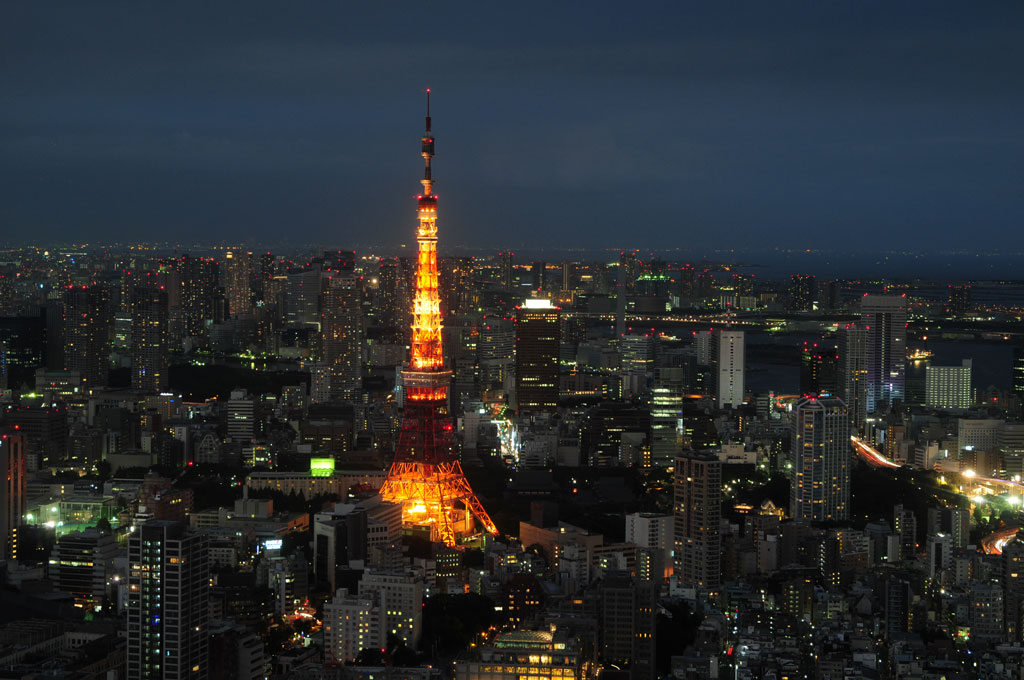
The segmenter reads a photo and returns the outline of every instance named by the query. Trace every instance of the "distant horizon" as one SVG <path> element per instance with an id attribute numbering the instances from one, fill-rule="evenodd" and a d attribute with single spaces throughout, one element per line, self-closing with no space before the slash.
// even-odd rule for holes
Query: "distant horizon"
<path id="1" fill-rule="evenodd" d="M 997 251 L 972 253 L 955 250 L 912 253 L 902 250 L 879 252 L 854 252 L 831 249 L 804 250 L 786 249 L 647 249 L 612 247 L 604 248 L 519 248 L 512 246 L 502 248 L 470 247 L 447 243 L 442 234 L 438 250 L 442 257 L 492 257 L 505 250 L 512 250 L 519 265 L 541 260 L 552 266 L 564 261 L 617 263 L 619 252 L 636 251 L 641 260 L 660 259 L 671 264 L 686 263 L 733 267 L 766 280 L 782 280 L 793 274 L 812 274 L 820 278 L 882 278 L 894 281 L 929 279 L 948 281 L 1024 281 L 1024 252 Z M 357 256 L 397 257 L 415 254 L 415 243 L 412 238 L 404 248 L 399 245 L 364 244 L 207 242 L 175 243 L 160 241 L 155 242 L 63 243 L 8 245 L 0 254 L 25 249 L 68 251 L 82 249 L 92 254 L 105 249 L 128 252 L 132 247 L 141 247 L 157 256 L 175 254 L 215 252 L 230 249 L 243 249 L 253 253 L 269 252 L 277 256 L 318 255 L 323 251 L 354 250 Z"/>

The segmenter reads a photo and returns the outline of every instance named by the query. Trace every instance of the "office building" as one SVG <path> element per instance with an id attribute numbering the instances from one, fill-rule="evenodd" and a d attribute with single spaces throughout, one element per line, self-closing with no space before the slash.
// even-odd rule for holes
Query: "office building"
<path id="1" fill-rule="evenodd" d="M 50 553 L 47 572 L 56 589 L 74 596 L 76 605 L 88 608 L 102 604 L 107 591 L 107 582 L 114 572 L 114 561 L 118 553 L 117 538 L 111 533 L 105 533 L 91 527 L 81 531 L 74 531 L 59 538 Z"/>
<path id="2" fill-rule="evenodd" d="M 907 303 L 906 296 L 866 295 L 861 300 L 861 322 L 867 330 L 867 408 L 869 413 L 875 412 L 881 404 L 885 410 L 892 407 L 895 401 L 903 402 L 905 391 Z"/>
<path id="3" fill-rule="evenodd" d="M 227 403 L 226 415 L 227 419 L 226 428 L 226 434 L 234 442 L 248 443 L 253 440 L 255 433 L 256 420 L 255 405 L 255 399 L 249 396 L 245 389 L 233 390 Z"/>
<path id="4" fill-rule="evenodd" d="M 470 653 L 460 656 L 455 662 L 455 680 L 521 680 L 525 678 L 561 678 L 565 680 L 584 680 L 583 659 L 578 639 L 557 628 L 552 631 L 547 630 L 529 631 L 525 630 L 509 631 L 497 634 L 492 642 L 479 648 L 471 649 Z"/>
<path id="5" fill-rule="evenodd" d="M 660 367 L 654 369 L 654 381 L 651 396 L 650 414 L 651 420 L 650 446 L 651 452 L 651 465 L 655 467 L 668 467 L 674 464 L 675 458 L 681 451 L 681 436 L 684 396 L 686 392 L 687 372 L 686 367 Z"/>
<path id="6" fill-rule="evenodd" d="M 155 287 L 139 287 L 134 290 L 132 301 L 132 388 L 152 393 L 166 390 L 168 378 L 168 306 L 166 292 Z"/>
<path id="7" fill-rule="evenodd" d="M 128 628 L 127 677 L 131 680 L 204 680 L 208 679 L 209 551 L 206 535 L 189 533 L 182 521 L 151 520 L 139 526 L 129 539 Z"/>
<path id="8" fill-rule="evenodd" d="M 511 380 L 515 373 L 516 330 L 513 323 L 500 318 L 486 318 L 478 326 L 477 349 L 480 386 L 482 390 L 512 388 Z"/>
<path id="9" fill-rule="evenodd" d="M 688 452 L 676 457 L 674 476 L 674 574 L 681 586 L 712 590 L 717 589 L 721 583 L 720 553 L 721 549 L 721 464 L 716 455 L 692 452 Z"/>
<path id="10" fill-rule="evenodd" d="M 836 521 L 849 519 L 851 449 L 849 415 L 845 404 L 836 397 L 804 398 L 794 407 L 791 440 L 791 459 L 793 464 L 790 489 L 790 516 L 796 521 Z"/>
<path id="11" fill-rule="evenodd" d="M 992 418 L 957 418 L 957 443 L 959 455 L 995 452 L 998 448 L 999 442 L 999 434 L 1005 424 L 1003 420 Z M 978 470 L 979 474 L 983 471 Z"/>
<path id="12" fill-rule="evenodd" d="M 354 660 L 362 649 L 385 649 L 387 641 L 385 609 L 377 594 L 365 596 L 350 594 L 346 588 L 338 589 L 333 599 L 324 605 L 323 629 L 325 653 L 325 662 L 330 665 L 340 665 Z"/>
<path id="13" fill-rule="evenodd" d="M 552 412 L 557 410 L 559 390 L 560 311 L 547 299 L 528 299 L 516 311 L 516 343 L 515 347 L 516 399 L 518 414 Z"/>
<path id="14" fill-rule="evenodd" d="M 0 559 L 15 561 L 18 556 L 18 529 L 21 525 L 26 511 L 26 469 L 25 452 L 26 440 L 22 434 L 14 433 L 0 434 L 0 472 L 3 476 L 0 486 L 0 547 Z"/>
<path id="15" fill-rule="evenodd" d="M 948 410 L 965 410 L 970 408 L 974 401 L 971 383 L 972 360 L 964 359 L 961 366 L 945 366 L 927 365 L 926 373 L 925 403 L 927 407 Z"/>
<path id="16" fill-rule="evenodd" d="M 600 598 L 598 617 L 599 645 L 599 657 L 605 665 L 628 666 L 630 680 L 652 680 L 656 675 L 654 662 L 656 642 L 656 610 L 659 587 L 658 582 L 636 580 L 621 572 L 613 572 L 605 577 L 600 586 L 599 593 Z"/>
<path id="17" fill-rule="evenodd" d="M 722 331 L 715 332 L 711 337 L 713 341 L 710 356 L 715 397 L 718 408 L 736 408 L 744 404 L 745 394 L 744 365 L 745 335 L 743 331 Z"/>
<path id="18" fill-rule="evenodd" d="M 370 569 L 365 571 L 358 587 L 358 595 L 363 598 L 377 599 L 385 611 L 385 635 L 390 634 L 402 640 L 407 647 L 414 650 L 417 646 L 422 632 L 422 615 L 424 595 L 424 583 L 413 574 L 402 572 L 390 572 Z"/>

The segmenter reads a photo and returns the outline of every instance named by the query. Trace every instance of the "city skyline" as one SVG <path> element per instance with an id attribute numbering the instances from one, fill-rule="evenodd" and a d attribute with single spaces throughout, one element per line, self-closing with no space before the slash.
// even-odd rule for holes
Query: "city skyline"
<path id="1" fill-rule="evenodd" d="M 0 174 L 10 195 L 0 212 L 0 478 L 0 676 L 156 680 L 660 680 L 1024 678 L 1024 237 L 1013 231 L 1024 211 L 1013 176 L 1022 97 L 1007 58 L 1024 51 L 1013 25 L 1024 9 L 864 4 L 708 6 L 458 6 L 402 11 L 364 6 L 280 6 L 257 0 L 240 10 L 96 3 L 16 7 L 0 39 Z"/>
<path id="2" fill-rule="evenodd" d="M 609 4 L 582 14 L 569 8 L 523 8 L 515 15 L 453 7 L 433 9 L 430 19 L 366 7 L 284 13 L 258 3 L 243 17 L 212 7 L 202 17 L 128 5 L 16 6 L 6 31 L 0 177 L 12 191 L 0 219 L 15 238 L 123 240 L 142 230 L 195 239 L 214 233 L 230 241 L 269 240 L 299 229 L 319 242 L 364 243 L 367 231 L 392 248 L 404 243 L 413 217 L 398 198 L 413 176 L 403 168 L 399 138 L 415 129 L 403 115 L 429 85 L 435 90 L 447 146 L 438 160 L 447 180 L 437 187 L 449 206 L 445 227 L 453 242 L 469 248 L 572 247 L 585 238 L 590 246 L 617 248 L 845 248 L 850 242 L 931 252 L 976 248 L 987 241 L 1011 253 L 1024 245 L 1013 230 L 1024 210 L 1012 179 L 1021 136 L 1019 91 L 1012 83 L 1021 8 L 1007 5 L 980 12 L 952 4 L 931 4 L 927 14 L 910 7 L 851 3 L 824 8 L 739 6 L 731 11 L 671 5 L 627 16 Z M 636 243 L 622 243 L 624 224 Z"/>

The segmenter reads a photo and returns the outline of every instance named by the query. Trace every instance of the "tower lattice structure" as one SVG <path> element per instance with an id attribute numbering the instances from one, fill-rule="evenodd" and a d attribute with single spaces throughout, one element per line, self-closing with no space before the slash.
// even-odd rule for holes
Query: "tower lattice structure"
<path id="1" fill-rule="evenodd" d="M 456 453 L 448 402 L 451 372 L 444 368 L 437 254 L 437 197 L 432 190 L 431 161 L 434 154 L 434 138 L 432 133 L 428 89 L 427 98 L 426 129 L 421 141 L 425 168 L 422 195 L 418 195 L 418 255 L 413 306 L 412 338 L 409 369 L 402 372 L 405 400 L 402 424 L 398 436 L 394 460 L 380 492 L 384 500 L 400 504 L 403 510 L 403 526 L 430 528 L 432 538 L 454 548 L 458 537 L 473 533 L 473 517 L 488 533 L 497 534 L 496 528 L 466 479 Z"/>

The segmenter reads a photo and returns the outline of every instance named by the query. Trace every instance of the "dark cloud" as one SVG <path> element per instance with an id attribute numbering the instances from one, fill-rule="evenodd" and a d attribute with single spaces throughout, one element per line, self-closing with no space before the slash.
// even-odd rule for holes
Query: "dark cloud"
<path id="1" fill-rule="evenodd" d="M 1024 6 L 1017 3 L 532 3 L 440 3 L 429 9 L 403 3 L 23 3 L 7 6 L 0 30 L 0 180 L 7 190 L 0 211 L 3 232 L 49 239 L 210 238 L 293 239 L 337 245 L 406 242 L 420 165 L 416 154 L 424 86 L 434 88 L 437 167 L 446 241 L 477 247 L 512 245 L 671 248 L 874 247 L 1024 247 L 1024 198 L 1021 194 L 1024 95 L 1018 83 Z"/>

